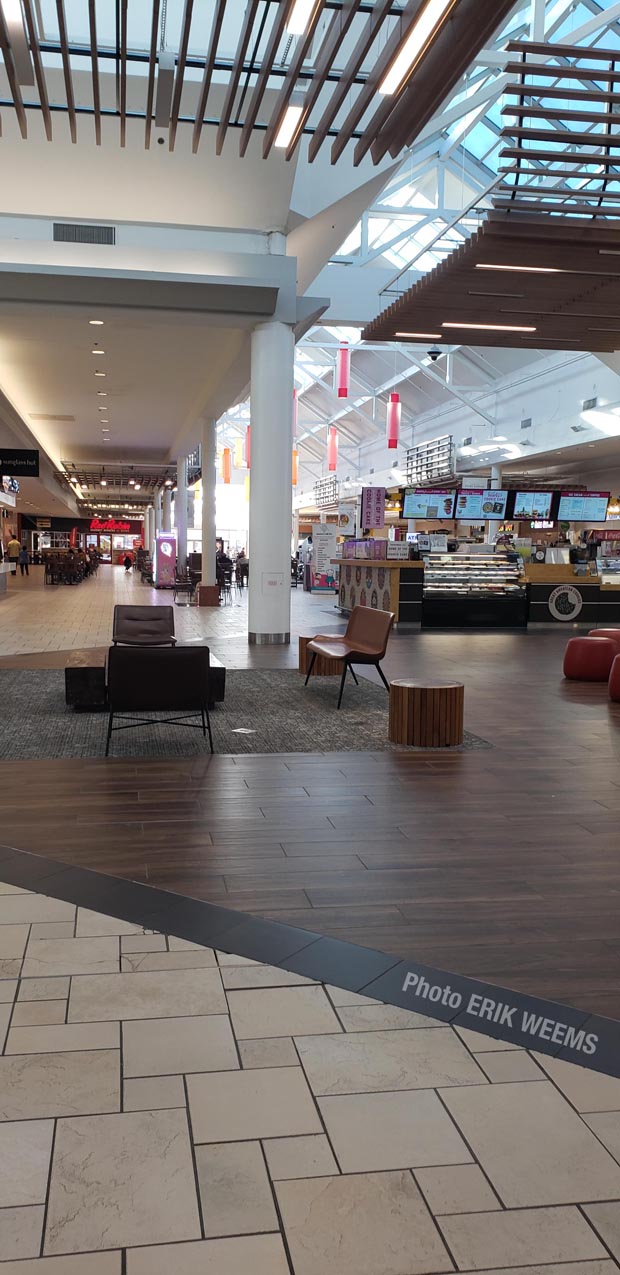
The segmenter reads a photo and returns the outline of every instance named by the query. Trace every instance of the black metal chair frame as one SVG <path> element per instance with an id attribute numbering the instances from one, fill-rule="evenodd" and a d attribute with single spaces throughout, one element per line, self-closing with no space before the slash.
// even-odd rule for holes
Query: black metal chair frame
<path id="1" fill-rule="evenodd" d="M 343 660 L 343 670 L 341 678 L 337 709 L 340 709 L 344 690 L 347 673 L 350 669 L 351 674 L 356 685 L 360 686 L 353 668 L 353 663 L 362 664 L 376 668 L 386 689 L 389 693 L 390 687 L 381 667 L 379 661 L 357 660 L 346 657 Z M 304 685 L 307 686 L 318 654 L 317 652 L 312 652 L 307 674 Z"/>
<path id="2" fill-rule="evenodd" d="M 201 729 L 204 737 L 208 733 L 211 755 L 214 751 L 212 733 L 209 710 L 208 705 L 195 712 L 172 717 L 163 718 L 159 717 L 155 718 L 151 717 L 146 718 L 110 711 L 109 716 L 105 755 L 108 756 L 112 734 L 117 731 L 136 728 L 142 725 L 182 724 L 190 728 Z M 114 717 L 129 724 L 120 726 L 113 726 Z M 201 724 L 188 720 L 194 717 L 201 717 Z"/>

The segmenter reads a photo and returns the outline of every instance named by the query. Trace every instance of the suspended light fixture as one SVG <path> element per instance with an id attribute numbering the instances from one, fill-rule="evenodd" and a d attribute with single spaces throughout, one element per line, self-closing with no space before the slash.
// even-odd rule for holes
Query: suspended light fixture
<path id="1" fill-rule="evenodd" d="M 231 461 L 231 449 L 228 447 L 224 447 L 221 456 L 221 476 L 224 484 L 231 484 L 231 472 L 232 468 Z"/>
<path id="2" fill-rule="evenodd" d="M 401 405 L 399 393 L 390 393 L 389 400 L 387 406 L 387 443 L 388 449 L 396 449 L 398 445 L 399 439 L 401 415 Z"/>
<path id="3" fill-rule="evenodd" d="M 347 398 L 349 393 L 350 365 L 350 351 L 348 342 L 342 342 L 338 351 L 337 360 L 337 394 L 339 398 Z"/>
<path id="4" fill-rule="evenodd" d="M 338 429 L 331 425 L 328 429 L 328 441 L 327 448 L 328 470 L 331 472 L 335 472 L 337 468 L 338 454 Z"/>
<path id="5" fill-rule="evenodd" d="M 249 424 L 246 429 L 245 450 L 245 463 L 248 470 L 251 468 L 251 427 Z"/>
<path id="6" fill-rule="evenodd" d="M 292 452 L 292 484 L 294 488 L 298 485 L 299 469 L 299 455 L 298 451 L 295 447 Z"/>

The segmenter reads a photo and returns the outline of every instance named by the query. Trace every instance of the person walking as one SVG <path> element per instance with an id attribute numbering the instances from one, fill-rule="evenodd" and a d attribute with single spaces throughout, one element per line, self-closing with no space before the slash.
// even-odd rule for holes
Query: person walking
<path id="1" fill-rule="evenodd" d="M 17 571 L 17 566 L 21 549 L 21 543 L 16 539 L 15 534 L 13 534 L 7 546 L 7 556 L 11 566 L 11 574 L 16 577 Z"/>
<path id="2" fill-rule="evenodd" d="M 19 554 L 18 559 L 20 570 L 22 578 L 24 574 L 29 577 L 29 553 L 26 546 L 22 545 Z"/>

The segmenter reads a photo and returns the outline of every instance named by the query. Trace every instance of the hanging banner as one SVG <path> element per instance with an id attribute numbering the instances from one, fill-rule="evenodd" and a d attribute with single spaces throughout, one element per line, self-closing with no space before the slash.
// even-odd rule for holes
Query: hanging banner
<path id="1" fill-rule="evenodd" d="M 385 501 L 386 491 L 385 487 L 364 487 L 362 491 L 361 520 L 363 530 L 383 528 L 385 524 Z"/>
<path id="2" fill-rule="evenodd" d="M 335 586 L 336 572 L 337 568 L 331 560 L 336 557 L 336 544 L 338 529 L 334 524 L 312 523 L 312 592 L 333 590 Z"/>
<path id="3" fill-rule="evenodd" d="M 356 517 L 355 519 L 356 510 L 354 505 L 340 505 L 338 509 L 338 534 L 346 536 L 355 536 L 356 532 Z"/>

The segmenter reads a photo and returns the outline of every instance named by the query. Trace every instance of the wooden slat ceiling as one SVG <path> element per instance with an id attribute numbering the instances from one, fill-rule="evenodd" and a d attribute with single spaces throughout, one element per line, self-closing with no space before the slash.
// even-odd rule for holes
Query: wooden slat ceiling
<path id="1" fill-rule="evenodd" d="M 441 18 L 393 93 L 380 93 L 381 83 L 426 9 L 424 0 L 330 0 L 313 0 L 304 32 L 293 37 L 287 28 L 296 0 L 213 0 L 209 23 L 205 23 L 205 7 L 185 0 L 180 22 L 170 123 L 165 132 L 171 151 L 181 128 L 192 127 L 192 151 L 197 152 L 205 128 L 215 128 L 218 154 L 233 134 L 243 156 L 253 131 L 262 133 L 264 157 L 271 153 L 288 105 L 301 106 L 301 117 L 285 152 L 290 160 L 304 135 L 310 138 L 309 161 L 328 144 L 333 164 L 349 144 L 357 165 L 368 152 L 376 164 L 388 153 L 395 158 L 420 133 L 480 50 L 513 9 L 515 0 L 448 0 Z M 117 0 L 114 34 L 100 30 L 105 13 L 88 0 L 92 98 L 76 107 L 72 73 L 83 63 L 83 21 L 78 31 L 71 28 L 75 7 L 64 0 L 55 2 L 56 31 L 41 29 L 41 6 L 33 0 L 24 0 L 24 47 L 14 56 L 4 21 L 0 18 L 0 52 L 8 83 L 8 103 L 15 111 L 22 136 L 27 137 L 29 115 L 42 112 L 48 140 L 69 121 L 72 142 L 84 129 L 84 117 L 92 116 L 98 145 L 104 121 L 117 118 L 121 147 L 133 119 L 144 121 L 144 147 L 151 146 L 158 81 L 159 49 L 170 53 L 162 27 L 168 6 L 154 0 L 146 18 L 143 44 L 135 49 L 128 40 L 129 0 Z M 65 100 L 52 100 L 46 74 L 61 59 Z M 145 106 L 134 107 L 135 91 L 128 94 L 128 81 L 138 63 Z M 114 105 L 103 105 L 102 83 L 107 67 L 116 78 Z M 20 83 L 18 69 L 29 48 L 35 84 Z M 200 49 L 191 24 L 200 29 Z M 230 31 L 236 31 L 236 44 L 231 48 Z"/>
<path id="2" fill-rule="evenodd" d="M 496 207 L 514 207 L 516 201 L 521 211 L 589 216 L 597 220 L 619 217 L 618 197 L 620 178 L 620 115 L 620 63 L 618 50 L 511 41 L 507 53 L 520 55 L 520 61 L 508 61 L 507 72 L 517 78 L 505 90 L 506 105 L 501 109 L 506 122 L 501 134 L 505 145 L 500 157 L 501 182 L 492 201 Z"/>
<path id="3" fill-rule="evenodd" d="M 463 343 L 498 347 L 601 351 L 620 350 L 620 227 L 572 217 L 535 216 L 496 210 L 473 236 L 418 282 L 363 330 L 364 340 L 404 341 L 403 333 L 423 333 L 426 346 Z M 496 325 L 534 329 L 520 332 L 470 327 L 466 324 Z M 487 266 L 512 267 L 496 270 Z"/>

